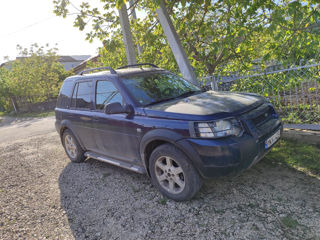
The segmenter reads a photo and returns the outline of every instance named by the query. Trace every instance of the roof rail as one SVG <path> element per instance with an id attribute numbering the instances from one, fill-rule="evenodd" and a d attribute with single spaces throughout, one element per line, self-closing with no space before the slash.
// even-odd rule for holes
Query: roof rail
<path id="1" fill-rule="evenodd" d="M 155 68 L 159 68 L 159 67 L 153 64 L 149 63 L 140 63 L 138 64 L 134 64 L 123 66 L 116 69 L 122 69 L 132 67 L 138 66 L 142 66 L 147 65 Z"/>
<path id="2" fill-rule="evenodd" d="M 93 68 L 84 70 L 79 73 L 79 75 L 83 75 L 85 73 L 90 72 L 96 70 L 101 70 L 106 69 L 110 70 L 111 74 L 117 74 L 117 73 L 113 68 L 109 67 L 100 67 L 98 68 Z"/>

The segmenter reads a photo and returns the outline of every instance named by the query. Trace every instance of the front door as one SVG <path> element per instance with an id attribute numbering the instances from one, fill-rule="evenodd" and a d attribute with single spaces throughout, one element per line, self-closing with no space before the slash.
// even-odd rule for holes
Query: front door
<path id="1" fill-rule="evenodd" d="M 93 126 L 95 130 L 95 136 L 98 149 L 95 151 L 101 154 L 107 156 L 117 159 L 129 162 L 136 161 L 139 155 L 139 148 L 138 150 L 139 143 L 137 133 L 131 134 L 133 133 L 126 128 L 134 123 L 134 118 L 129 119 L 126 113 L 118 114 L 108 114 L 104 113 L 104 108 L 108 103 L 119 102 L 124 105 L 123 99 L 117 88 L 111 81 L 105 80 L 96 81 L 95 98 L 95 112 L 93 122 Z"/>

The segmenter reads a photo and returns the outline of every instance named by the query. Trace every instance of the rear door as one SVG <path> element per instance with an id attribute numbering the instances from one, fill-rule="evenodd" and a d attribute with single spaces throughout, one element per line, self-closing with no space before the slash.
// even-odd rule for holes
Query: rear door
<path id="1" fill-rule="evenodd" d="M 93 92 L 93 80 L 86 80 L 84 81 L 76 82 L 73 92 L 69 114 L 69 119 L 73 126 L 73 130 L 78 137 L 81 142 L 86 149 L 87 150 L 92 150 L 96 149 L 96 145 L 93 135 L 92 123 L 93 115 L 92 109 L 93 107 L 93 102 L 92 98 Z"/>

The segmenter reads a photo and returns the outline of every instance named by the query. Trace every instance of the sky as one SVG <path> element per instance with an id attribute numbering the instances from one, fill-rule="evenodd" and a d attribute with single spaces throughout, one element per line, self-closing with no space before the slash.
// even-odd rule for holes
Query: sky
<path id="1" fill-rule="evenodd" d="M 98 53 L 97 48 L 102 46 L 101 42 L 97 40 L 91 43 L 85 40 L 85 33 L 78 30 L 77 28 L 73 27 L 73 19 L 69 16 L 66 18 L 56 16 L 53 12 L 54 7 L 53 0 L 13 0 L 7 1 L 1 0 L 0 17 L 0 64 L 5 62 L 4 57 L 8 55 L 11 61 L 18 56 L 18 52 L 16 49 L 17 44 L 29 49 L 31 44 L 36 43 L 41 46 L 44 46 L 48 43 L 50 47 L 55 47 L 56 42 L 59 50 L 58 55 L 95 55 Z M 80 0 L 74 0 L 74 3 L 80 2 Z"/>

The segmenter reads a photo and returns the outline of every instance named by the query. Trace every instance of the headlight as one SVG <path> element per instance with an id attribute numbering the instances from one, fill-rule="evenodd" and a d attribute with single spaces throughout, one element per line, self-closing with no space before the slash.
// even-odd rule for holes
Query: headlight
<path id="1" fill-rule="evenodd" d="M 241 136 L 243 132 L 243 130 L 241 124 L 235 119 L 223 119 L 225 120 L 220 120 L 209 122 L 201 122 L 195 123 L 194 128 L 195 126 L 195 134 L 197 137 L 210 138 L 216 138 L 228 136 Z"/>

